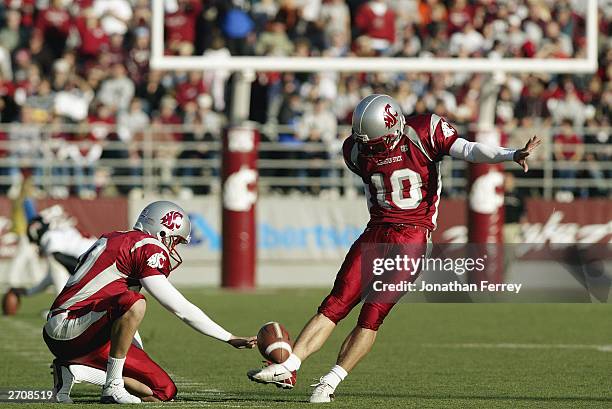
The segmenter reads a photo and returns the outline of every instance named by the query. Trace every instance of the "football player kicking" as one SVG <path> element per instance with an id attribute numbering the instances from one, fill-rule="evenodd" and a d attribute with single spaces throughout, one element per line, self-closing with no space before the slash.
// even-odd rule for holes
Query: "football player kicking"
<path id="1" fill-rule="evenodd" d="M 75 272 L 52 305 L 43 332 L 43 337 L 48 347 L 56 358 L 53 363 L 55 401 L 63 403 L 71 403 L 70 392 L 74 383 L 87 382 L 102 386 L 101 403 L 139 403 L 143 401 L 168 401 L 175 397 L 177 389 L 169 375 L 144 352 L 137 330 L 145 314 L 146 306 L 145 297 L 139 292 L 142 286 L 168 310 L 199 332 L 225 342 L 236 348 L 252 348 L 256 342 L 255 337 L 236 337 L 217 324 L 196 306 L 192 304 L 169 282 L 167 276 L 183 261 L 175 248 L 190 241 L 191 222 L 184 210 L 172 202 L 158 201 L 150 204 L 142 210 L 132 231 L 112 232 L 101 236 L 80 259 Z"/>
<path id="2" fill-rule="evenodd" d="M 361 177 L 364 184 L 371 218 L 365 230 L 348 252 L 329 295 L 323 300 L 316 315 L 310 319 L 295 342 L 293 352 L 285 362 L 248 371 L 247 376 L 253 381 L 273 384 L 288 389 L 293 387 L 302 361 L 321 348 L 339 322 L 364 298 L 357 324 L 343 342 L 335 365 L 315 386 L 309 402 L 316 403 L 330 402 L 338 385 L 372 348 L 380 325 L 402 294 L 378 297 L 362 289 L 370 288 L 368 280 L 372 271 L 361 271 L 362 261 L 368 258 L 363 249 L 378 243 L 398 245 L 415 260 L 425 255 L 432 232 L 435 228 L 441 189 L 440 163 L 445 155 L 475 163 L 497 163 L 514 160 L 527 171 L 526 157 L 542 142 L 536 137 L 531 138 L 523 148 L 517 150 L 489 146 L 459 138 L 456 130 L 442 118 L 434 114 L 416 115 L 405 119 L 397 102 L 387 95 L 374 94 L 363 99 L 355 108 L 352 119 L 352 134 L 343 144 L 343 157 L 349 169 Z M 414 276 L 392 278 L 413 281 L 418 277 Z"/>

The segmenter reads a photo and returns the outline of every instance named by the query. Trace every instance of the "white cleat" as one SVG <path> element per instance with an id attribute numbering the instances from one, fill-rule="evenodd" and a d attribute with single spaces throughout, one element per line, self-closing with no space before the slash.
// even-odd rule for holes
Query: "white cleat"
<path id="1" fill-rule="evenodd" d="M 67 365 L 62 365 L 56 358 L 51 365 L 54 383 L 52 401 L 59 403 L 69 404 L 74 403 L 70 397 L 71 390 L 75 382 L 75 378 Z"/>
<path id="2" fill-rule="evenodd" d="M 335 389 L 327 383 L 321 378 L 318 384 L 310 385 L 315 388 L 309 400 L 310 403 L 329 403 L 334 400 L 334 395 Z"/>
<path id="3" fill-rule="evenodd" d="M 123 379 L 114 379 L 108 384 L 104 386 L 102 390 L 102 394 L 100 399 L 100 403 L 107 404 L 134 404 L 141 403 L 141 399 L 135 396 L 130 394 L 125 388 Z"/>
<path id="4" fill-rule="evenodd" d="M 292 389 L 296 382 L 296 372 L 287 370 L 282 364 L 271 364 L 259 369 L 254 369 L 247 372 L 247 375 L 249 379 L 255 382 L 267 384 L 273 384 L 280 388 L 288 389 Z"/>

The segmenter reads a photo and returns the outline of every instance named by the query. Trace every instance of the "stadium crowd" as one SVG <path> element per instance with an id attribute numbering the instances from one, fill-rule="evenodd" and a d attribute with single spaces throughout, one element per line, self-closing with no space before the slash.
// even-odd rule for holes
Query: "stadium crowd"
<path id="1" fill-rule="evenodd" d="M 31 163 L 36 176 L 42 159 L 53 159 L 52 173 L 57 186 L 41 188 L 58 197 L 72 193 L 93 198 L 117 176 L 138 177 L 143 173 L 141 142 L 145 131 L 152 130 L 158 174 L 171 190 L 176 176 L 203 176 L 197 165 L 182 166 L 177 160 L 211 158 L 206 142 L 218 140 L 229 111 L 228 72 L 162 72 L 149 70 L 151 9 L 149 0 L 6 0 L 0 4 L 0 140 L 0 175 L 9 179 L 19 173 L 19 164 Z M 165 0 L 165 54 L 219 57 L 233 55 L 290 56 L 394 56 L 399 57 L 580 58 L 586 55 L 585 2 L 580 0 L 233 0 Z M 463 128 L 475 122 L 478 115 L 479 91 L 486 76 L 466 74 L 397 73 L 393 74 L 289 73 L 258 73 L 252 87 L 251 119 L 262 124 L 277 124 L 290 131 L 264 133 L 265 139 L 295 146 L 295 151 L 262 152 L 262 157 L 323 160 L 337 154 L 343 135 L 338 135 L 338 126 L 350 124 L 351 111 L 363 95 L 373 92 L 388 93 L 399 100 L 406 115 L 434 111 Z M 495 120 L 511 146 L 519 145 L 516 128 L 528 128 L 555 142 L 551 157 L 543 159 L 565 162 L 556 177 L 572 180 L 578 177 L 595 179 L 597 187 L 586 189 L 564 187 L 576 196 L 609 195 L 610 171 L 599 166 L 612 158 L 609 133 L 612 99 L 612 49 L 610 41 L 612 5 L 600 1 L 599 40 L 599 71 L 593 75 L 509 75 L 500 90 Z M 177 125 L 190 124 L 194 132 L 155 132 L 157 125 Z M 302 151 L 299 145 L 305 141 L 321 142 L 326 148 L 319 152 Z M 100 158 L 122 160 L 107 173 L 97 167 Z M 299 170 L 281 169 L 267 171 L 272 176 L 304 176 Z M 320 168 L 307 172 L 310 177 L 326 177 L 330 172 Z M 202 142 L 184 150 L 175 141 Z M 61 124 L 71 125 L 70 131 L 53 131 Z M 119 193 L 126 193 L 133 185 L 119 185 Z M 601 145 L 595 149 L 584 149 L 584 143 Z M 73 193 L 67 187 L 68 178 L 74 181 Z"/>

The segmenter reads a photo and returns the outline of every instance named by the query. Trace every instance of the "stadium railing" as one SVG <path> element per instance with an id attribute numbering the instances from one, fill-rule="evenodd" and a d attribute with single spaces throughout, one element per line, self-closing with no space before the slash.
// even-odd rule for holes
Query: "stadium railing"
<path id="1" fill-rule="evenodd" d="M 95 125 L 57 125 L 1 124 L 0 129 L 0 190 L 6 192 L 20 177 L 21 169 L 31 169 L 34 185 L 43 192 L 59 197 L 69 194 L 79 194 L 85 197 L 92 197 L 98 194 L 126 194 L 134 188 L 147 193 L 185 191 L 196 194 L 206 194 L 219 192 L 220 134 L 207 132 L 199 125 L 152 125 L 146 129 L 133 132 L 129 142 L 121 141 L 117 135 L 126 132 L 115 126 Z M 268 124 L 258 126 L 262 137 L 259 150 L 259 185 L 261 193 L 295 193 L 318 194 L 322 192 L 344 195 L 362 193 L 361 181 L 345 167 L 341 154 L 342 139 L 350 133 L 350 127 L 339 126 L 337 139 L 330 143 L 301 141 L 295 138 L 295 127 Z M 612 182 L 612 143 L 583 143 L 584 156 L 592 155 L 595 159 L 577 161 L 555 160 L 553 135 L 558 133 L 558 128 L 549 128 L 543 136 L 543 147 L 530 163 L 530 174 L 515 178 L 515 188 L 528 190 L 531 194 L 551 199 L 558 190 L 568 190 L 579 196 L 592 195 L 609 196 Z M 466 186 L 466 163 L 458 160 L 444 160 L 442 164 L 443 192 L 448 195 L 464 195 Z M 509 135 L 510 145 L 515 146 L 524 141 L 524 136 L 541 133 L 542 129 L 515 128 Z M 612 127 L 573 129 L 579 135 L 605 133 L 609 135 Z M 98 149 L 100 158 L 89 161 L 85 159 L 90 151 Z M 520 168 L 508 162 L 504 169 L 520 175 Z M 576 145 L 563 146 L 570 152 Z M 105 135 L 98 140 L 94 135 Z"/>

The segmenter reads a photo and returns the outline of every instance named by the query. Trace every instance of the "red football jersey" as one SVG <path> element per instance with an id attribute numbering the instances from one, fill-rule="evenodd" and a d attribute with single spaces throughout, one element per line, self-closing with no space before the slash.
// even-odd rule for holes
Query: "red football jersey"
<path id="1" fill-rule="evenodd" d="M 156 238 L 146 233 L 138 231 L 131 231 L 121 232 L 117 231 L 102 235 L 81 258 L 75 273 L 70 279 L 51 307 L 51 312 L 68 310 L 73 311 L 79 310 L 88 312 L 99 301 L 112 296 L 121 294 L 129 289 L 141 290 L 139 280 L 149 276 L 162 274 L 167 277 L 170 272 L 168 252 L 165 246 Z"/>
<path id="2" fill-rule="evenodd" d="M 352 138 L 347 138 L 343 145 L 343 157 L 349 169 L 361 177 L 364 183 L 370 216 L 369 225 L 390 224 L 407 224 L 425 227 L 430 230 L 435 229 L 441 190 L 440 162 L 444 156 L 449 154 L 449 149 L 458 137 L 457 130 L 442 118 L 434 114 L 425 114 L 408 117 L 404 133 L 392 150 L 376 155 L 370 155 L 360 152 L 359 143 Z"/>

